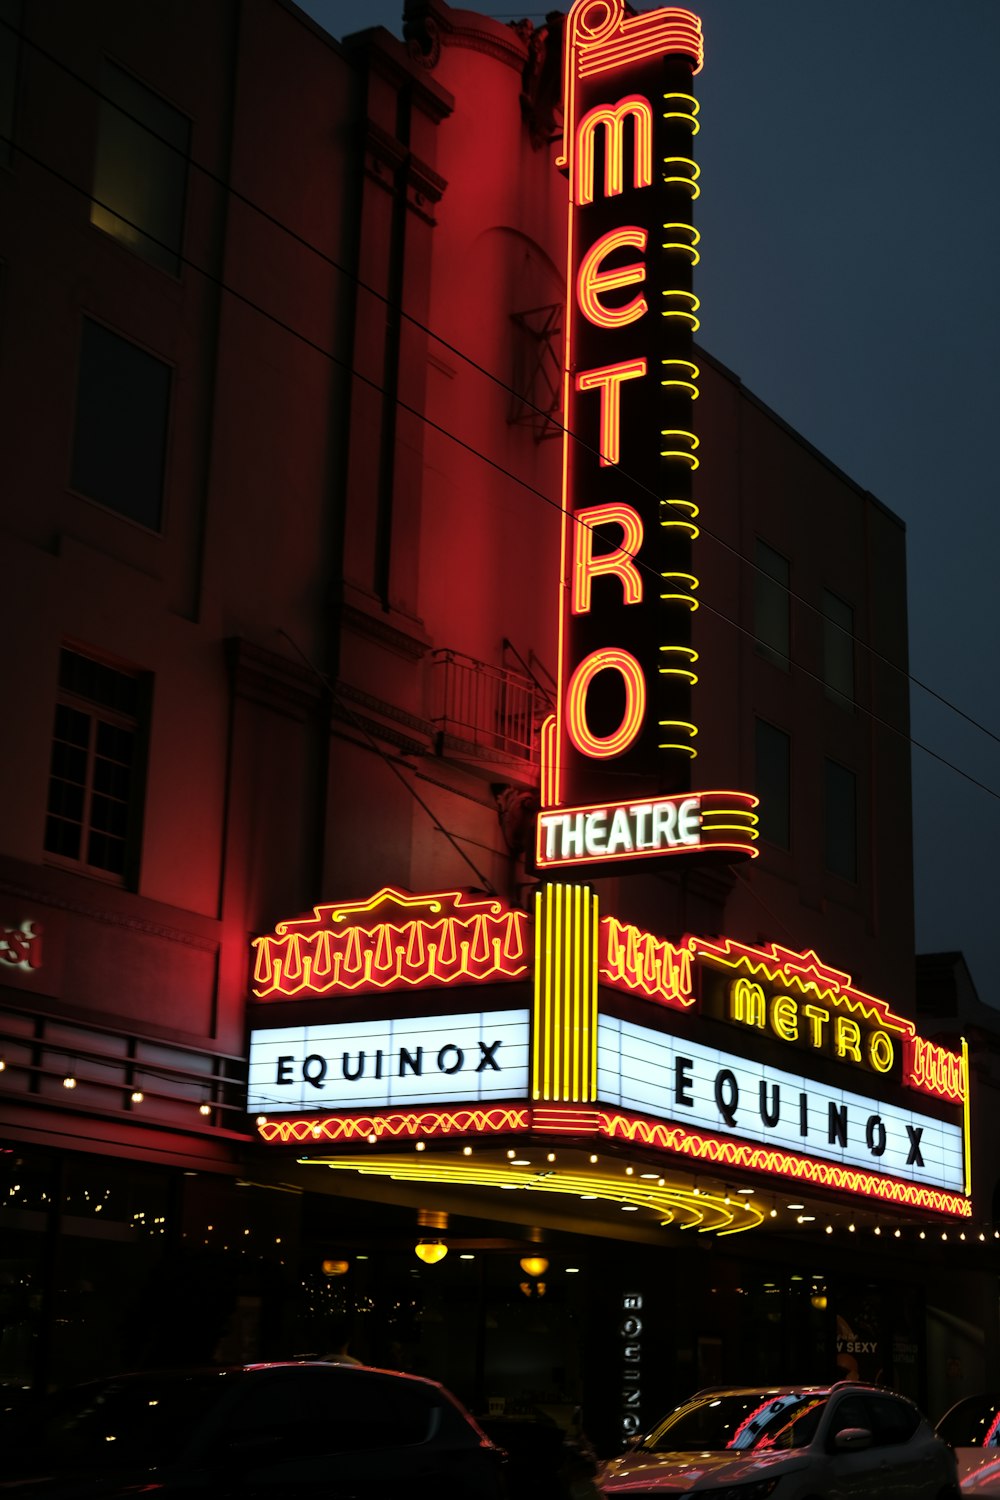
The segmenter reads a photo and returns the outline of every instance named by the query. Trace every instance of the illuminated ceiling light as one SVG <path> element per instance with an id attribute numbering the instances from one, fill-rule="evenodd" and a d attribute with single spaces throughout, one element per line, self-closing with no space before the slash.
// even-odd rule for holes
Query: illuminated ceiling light
<path id="1" fill-rule="evenodd" d="M 141 1089 L 136 1089 L 131 1092 L 130 1099 L 132 1103 L 137 1104 L 143 1102 L 144 1098 L 144 1094 Z"/>
<path id="2" fill-rule="evenodd" d="M 926 1234 L 924 1230 L 919 1231 L 919 1239 L 923 1241 L 926 1239 Z"/>
<path id="3" fill-rule="evenodd" d="M 773 1207 L 770 1211 L 770 1218 L 776 1218 L 778 1213 L 777 1208 Z"/>
<path id="4" fill-rule="evenodd" d="M 509 1160 L 513 1160 L 516 1155 L 516 1153 L 513 1149 L 509 1149 L 506 1154 Z"/>
<path id="5" fill-rule="evenodd" d="M 542 1277 L 548 1269 L 549 1263 L 545 1256 L 535 1255 L 522 1257 L 519 1263 L 522 1270 L 527 1275 L 535 1279 Z"/>
<path id="6" fill-rule="evenodd" d="M 459 1258 L 464 1261 L 471 1261 L 475 1259 L 474 1254 L 470 1253 L 462 1253 Z"/>
<path id="7" fill-rule="evenodd" d="M 737 1192 L 742 1195 L 748 1196 L 752 1196 L 756 1190 L 751 1187 L 738 1188 Z"/>
<path id="8" fill-rule="evenodd" d="M 579 1268 L 574 1266 L 567 1266 L 565 1269 L 565 1274 L 579 1274 Z"/>
<path id="9" fill-rule="evenodd" d="M 856 1227 L 854 1223 L 849 1223 L 848 1228 L 849 1232 L 854 1233 Z"/>
<path id="10" fill-rule="evenodd" d="M 556 1161 L 556 1152 L 549 1152 L 546 1158 L 548 1162 L 552 1163 Z"/>
<path id="11" fill-rule="evenodd" d="M 6 1070 L 6 1062 L 4 1057 L 0 1056 L 0 1074 Z"/>
<path id="12" fill-rule="evenodd" d="M 415 1147 L 418 1152 L 423 1152 L 426 1148 L 425 1142 L 421 1141 L 417 1141 Z"/>
<path id="13" fill-rule="evenodd" d="M 658 1186 L 662 1187 L 665 1186 L 665 1178 L 661 1177 L 658 1180 Z"/>
<path id="14" fill-rule="evenodd" d="M 801 1203 L 788 1203 L 786 1206 L 789 1211 L 800 1211 L 804 1209 L 805 1205 Z"/>
<path id="15" fill-rule="evenodd" d="M 815 1310 L 820 1311 L 825 1310 L 828 1304 L 827 1296 L 823 1293 L 815 1293 L 810 1298 L 810 1304 Z"/>
<path id="16" fill-rule="evenodd" d="M 828 1235 L 833 1233 L 833 1228 L 832 1224 L 829 1224 L 825 1227 L 825 1231 Z"/>
<path id="17" fill-rule="evenodd" d="M 463 1155 L 467 1157 L 472 1155 L 472 1151 L 473 1149 L 470 1145 L 466 1145 L 463 1149 Z"/>
<path id="18" fill-rule="evenodd" d="M 597 1154 L 591 1154 L 589 1158 L 591 1164 L 596 1164 L 598 1160 Z"/>
<path id="19" fill-rule="evenodd" d="M 874 1233 L 876 1236 L 880 1236 L 882 1231 L 880 1226 L 876 1225 L 874 1229 Z"/>
<path id="20" fill-rule="evenodd" d="M 981 1231 L 978 1238 L 980 1242 L 985 1242 L 985 1234 Z"/>
<path id="21" fill-rule="evenodd" d="M 638 1205 L 630 1204 L 621 1204 L 621 1211 L 626 1212 L 638 1212 Z"/>
<path id="22" fill-rule="evenodd" d="M 625 1170 L 626 1175 L 634 1175 L 634 1168 L 631 1166 L 627 1166 Z"/>
<path id="23" fill-rule="evenodd" d="M 797 1216 L 797 1221 L 799 1224 L 803 1224 L 811 1222 L 815 1222 L 815 1215 L 810 1215 L 802 1214 Z"/>
<path id="24" fill-rule="evenodd" d="M 646 1180 L 657 1180 L 659 1175 L 655 1172 L 649 1172 L 640 1174 L 641 1179 Z"/>
<path id="25" fill-rule="evenodd" d="M 336 1278 L 345 1275 L 349 1269 L 349 1261 L 345 1259 L 326 1258 L 321 1262 L 321 1269 L 324 1275 L 329 1278 Z"/>
<path id="26" fill-rule="evenodd" d="M 75 1077 L 72 1073 L 68 1073 L 62 1080 L 63 1087 L 67 1089 L 74 1089 L 77 1085 L 77 1081 Z"/>
<path id="27" fill-rule="evenodd" d="M 525 1158 L 513 1158 L 510 1165 L 519 1166 L 530 1166 L 531 1164 L 530 1160 Z"/>
<path id="28" fill-rule="evenodd" d="M 901 1231 L 898 1227 L 894 1232 L 894 1238 L 901 1238 Z"/>
<path id="29" fill-rule="evenodd" d="M 425 1240 L 421 1239 L 414 1247 L 415 1254 L 427 1265 L 433 1265 L 438 1263 L 448 1254 L 448 1246 L 441 1240 Z"/>
<path id="30" fill-rule="evenodd" d="M 695 1186 L 692 1191 L 693 1196 L 697 1197 L 701 1195 L 701 1191 L 699 1187 Z"/>
<path id="31" fill-rule="evenodd" d="M 959 1235 L 959 1239 L 964 1242 L 966 1238 L 965 1232 L 963 1230 Z"/>
<path id="32" fill-rule="evenodd" d="M 592 1193 L 583 1193 L 579 1195 L 581 1200 L 596 1200 L 599 1195 Z"/>
<path id="33" fill-rule="evenodd" d="M 948 1236 L 946 1231 L 943 1231 L 941 1237 L 942 1241 L 947 1241 Z"/>

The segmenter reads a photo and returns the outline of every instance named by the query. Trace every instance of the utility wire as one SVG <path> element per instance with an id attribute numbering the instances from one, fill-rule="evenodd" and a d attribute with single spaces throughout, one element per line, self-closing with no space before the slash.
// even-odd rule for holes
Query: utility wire
<path id="1" fill-rule="evenodd" d="M 352 365 L 301 332 L 178 251 L 178 259 L 216 286 L 377 393 L 386 396 L 386 390 L 373 379 L 356 370 Z M 561 514 L 563 507 L 546 493 L 429 417 L 426 413 L 402 400 L 397 394 L 396 405 Z M 885 729 L 923 752 L 999 802 L 1000 791 L 986 784 L 907 732 L 860 704 L 855 704 L 859 711 L 871 722 Z M 57 169 L 22 147 L 18 147 L 19 153 L 89 202 L 94 202 L 151 239 L 148 232 L 93 196 Z M 748 639 L 756 640 L 754 633 L 716 607 L 703 602 L 700 606 Z M 804 665 L 789 658 L 790 663 L 800 673 L 824 687 L 823 679 Z M 641 558 L 635 556 L 634 562 L 654 580 L 659 579 L 655 570 Z M 592 529 L 587 522 L 578 519 L 577 523 Z"/>
<path id="2" fill-rule="evenodd" d="M 344 265 L 212 170 L 192 157 L 107 96 L 92 82 L 9 22 L 0 21 L 1 25 L 13 32 L 16 37 L 70 77 L 81 87 L 115 109 L 200 173 L 204 177 L 338 273 L 354 283 L 357 289 L 365 292 L 389 308 L 391 302 L 387 296 L 363 280 L 359 273 Z M 560 433 L 567 436 L 594 457 L 599 457 L 598 450 L 568 428 L 549 412 L 538 406 L 498 375 L 400 306 L 393 308 L 394 313 L 481 375 L 518 400 Z M 994 731 L 939 692 L 853 633 L 845 631 L 833 621 L 828 621 L 839 631 L 848 635 L 859 649 L 909 682 L 1000 746 L 1000 734 Z M 757 563 L 714 531 L 699 517 L 700 531 L 757 574 L 764 572 Z M 826 622 L 829 618 L 809 599 L 787 588 L 788 597 Z M 631 476 L 625 468 L 616 466 L 623 479 L 633 487 L 654 499 L 659 497 L 647 485 Z M 140 225 L 133 224 L 107 205 L 101 205 L 151 240 L 174 253 L 173 247 L 164 245 Z M 54 170 L 18 146 L 15 141 L 0 134 L 0 139 L 47 170 Z M 209 279 L 215 279 L 192 261 L 178 253 L 178 258 Z M 365 379 L 326 351 L 318 350 L 360 379 Z M 502 471 L 532 493 L 539 492 L 507 470 Z M 474 454 L 487 462 L 493 462 L 479 450 L 464 444 Z M 283 328 L 310 344 L 307 338 L 274 319 Z M 248 299 L 242 299 L 261 312 L 266 311 Z M 411 412 L 415 411 L 397 398 L 397 404 Z M 420 419 L 430 422 L 423 412 L 414 412 Z M 239 295 L 219 281 L 221 287 L 234 295 Z M 374 389 L 384 395 L 382 388 L 369 381 Z M 723 613 L 712 611 L 724 620 L 729 619 Z M 920 749 L 928 749 L 916 741 L 911 741 Z M 75 184 L 69 184 L 78 192 L 84 192 Z M 95 201 L 91 194 L 85 194 L 89 201 Z M 554 503 L 543 495 L 547 503 Z"/>
<path id="3" fill-rule="evenodd" d="M 96 203 L 117 218 L 172 254 L 209 282 L 382 396 L 388 395 L 384 387 L 372 378 L 355 369 L 351 364 L 272 313 L 246 294 L 242 293 L 186 255 L 152 235 L 142 226 L 129 220 L 112 206 L 103 203 L 57 168 L 0 132 L 0 140 L 14 147 L 21 156 L 91 203 Z M 490 456 L 429 417 L 426 412 L 408 404 L 398 394 L 394 398 L 397 406 L 552 508 L 562 514 L 561 504 Z M 943 755 L 862 705 L 855 704 L 859 711 L 873 723 L 901 738 L 991 797 L 1000 801 L 1000 792 L 966 771 Z M 221 187 L 255 210 L 298 243 L 327 262 L 332 268 L 354 280 L 359 287 L 387 305 L 387 298 L 269 214 L 198 163 L 192 163 Z M 856 644 L 938 701 L 1000 745 L 1000 737 L 939 694 L 852 635 Z M 514 389 L 426 326 L 403 311 L 402 316 L 423 332 L 506 391 L 518 395 Z M 754 633 L 719 609 L 703 601 L 700 606 L 748 639 L 756 639 Z M 121 108 L 91 84 L 42 49 L 37 50 L 67 72 L 84 87 L 115 108 Z M 596 458 L 598 451 L 540 408 L 532 407 Z M 745 564 L 760 572 L 758 565 L 703 525 L 702 530 Z M 821 685 L 826 685 L 817 673 L 789 658 L 796 670 Z M 636 488 L 655 498 L 654 492 L 619 468 L 622 477 Z M 814 613 L 822 614 L 811 602 L 788 589 L 787 594 Z M 655 580 L 659 577 L 651 566 L 638 556 L 634 556 L 635 564 Z M 600 532 L 600 528 L 591 528 L 587 522 L 577 519 L 576 523 Z"/>

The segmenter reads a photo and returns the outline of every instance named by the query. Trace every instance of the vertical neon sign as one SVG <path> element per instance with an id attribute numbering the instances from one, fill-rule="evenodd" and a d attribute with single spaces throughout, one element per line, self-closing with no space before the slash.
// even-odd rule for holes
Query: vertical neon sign
<path id="1" fill-rule="evenodd" d="M 564 47 L 564 166 L 568 179 L 563 478 L 557 709 L 543 728 L 541 802 L 535 858 L 539 868 L 700 852 L 708 847 L 752 855 L 756 798 L 741 792 L 691 793 L 691 766 L 698 752 L 691 693 L 698 681 L 691 623 L 699 601 L 691 547 L 698 535 L 692 478 L 700 463 L 692 413 L 700 378 L 692 341 L 699 322 L 691 272 L 699 257 L 692 206 L 700 190 L 692 143 L 699 126 L 691 79 L 703 62 L 701 23 L 692 12 L 674 7 L 627 16 L 624 0 L 577 0 L 567 17 Z"/>

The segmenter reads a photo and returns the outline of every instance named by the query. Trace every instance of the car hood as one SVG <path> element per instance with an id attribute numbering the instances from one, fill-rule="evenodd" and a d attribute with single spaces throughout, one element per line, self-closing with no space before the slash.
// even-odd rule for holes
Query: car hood
<path id="1" fill-rule="evenodd" d="M 608 1492 L 626 1494 L 631 1490 L 655 1488 L 666 1493 L 681 1493 L 705 1486 L 714 1487 L 723 1482 L 735 1485 L 760 1479 L 777 1470 L 786 1471 L 800 1466 L 803 1461 L 798 1455 L 785 1453 L 736 1454 L 716 1451 L 703 1453 L 673 1452 L 652 1453 L 639 1449 L 634 1449 L 604 1464 L 600 1477 L 601 1488 Z"/>

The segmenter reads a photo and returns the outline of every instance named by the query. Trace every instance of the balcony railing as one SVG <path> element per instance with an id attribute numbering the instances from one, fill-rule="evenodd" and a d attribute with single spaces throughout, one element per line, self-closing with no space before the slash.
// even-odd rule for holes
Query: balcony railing
<path id="1" fill-rule="evenodd" d="M 450 649 L 440 649 L 432 652 L 432 719 L 444 746 L 484 760 L 520 760 L 536 766 L 538 759 L 538 731 L 548 709 L 546 697 L 538 683 L 530 677 L 503 667 L 496 667 Z"/>

